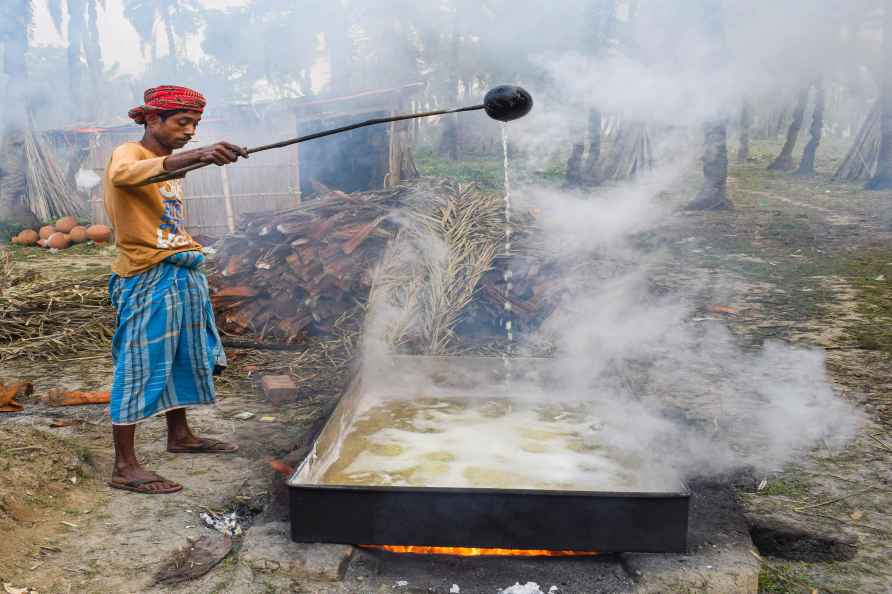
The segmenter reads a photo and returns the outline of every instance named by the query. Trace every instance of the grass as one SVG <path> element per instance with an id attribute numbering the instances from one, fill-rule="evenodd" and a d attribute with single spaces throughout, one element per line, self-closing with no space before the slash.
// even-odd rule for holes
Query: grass
<path id="1" fill-rule="evenodd" d="M 500 190 L 504 188 L 504 176 L 503 161 L 501 156 L 465 156 L 458 160 L 451 161 L 438 155 L 430 148 L 420 148 L 415 152 L 414 156 L 419 173 L 423 176 L 448 177 L 463 183 L 476 182 L 483 188 Z"/>
<path id="2" fill-rule="evenodd" d="M 801 578 L 793 569 L 791 565 L 787 564 L 770 565 L 763 563 L 759 578 L 759 594 L 796 594 L 809 593 L 817 590 L 814 586 Z"/>
<path id="3" fill-rule="evenodd" d="M 447 177 L 463 183 L 473 182 L 485 189 L 502 191 L 504 187 L 504 162 L 502 153 L 487 155 L 464 155 L 454 162 L 445 158 L 429 147 L 419 147 L 413 153 L 418 171 L 422 176 Z M 524 172 L 512 167 L 511 176 L 513 183 L 522 178 L 548 185 L 560 184 L 564 181 L 566 170 L 566 160 L 556 156 L 540 169 L 530 172 Z"/>
<path id="4" fill-rule="evenodd" d="M 102 245 L 91 242 L 74 245 L 63 251 L 55 252 L 35 246 L 23 246 L 10 244 L 8 248 L 12 256 L 14 261 L 29 261 L 38 260 L 42 258 L 50 258 L 57 257 L 61 254 L 86 256 L 99 255 L 110 246 L 107 243 Z"/>
<path id="5" fill-rule="evenodd" d="M 808 484 L 803 478 L 793 475 L 785 475 L 774 479 L 770 479 L 766 488 L 757 494 L 764 496 L 770 496 L 779 495 L 799 499 L 803 498 L 811 492 Z"/>

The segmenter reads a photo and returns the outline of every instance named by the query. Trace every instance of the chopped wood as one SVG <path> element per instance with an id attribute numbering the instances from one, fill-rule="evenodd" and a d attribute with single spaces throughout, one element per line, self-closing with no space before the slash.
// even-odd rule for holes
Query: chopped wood
<path id="1" fill-rule="evenodd" d="M 351 194 L 319 188 L 324 194 L 295 208 L 274 212 L 245 213 L 236 232 L 223 240 L 215 258 L 209 279 L 218 326 L 225 337 L 242 337 L 257 344 L 300 345 L 307 336 L 330 334 L 341 317 L 364 314 L 374 284 L 392 290 L 405 284 L 406 274 L 429 274 L 431 265 L 445 265 L 444 271 L 461 271 L 434 301 L 441 304 L 427 328 L 435 330 L 434 335 L 414 340 L 423 349 L 439 350 L 470 326 L 500 336 L 504 331 L 506 282 L 503 275 L 510 264 L 513 273 L 511 298 L 514 331 L 536 328 L 553 309 L 554 295 L 548 289 L 555 267 L 527 253 L 505 258 L 498 254 L 504 243 L 503 197 L 483 192 L 473 185 L 460 185 L 447 180 L 427 178 L 378 191 Z M 385 260 L 399 241 L 413 242 L 415 254 L 427 242 L 442 242 L 449 247 L 451 261 L 442 263 L 418 261 L 408 268 Z M 516 214 L 513 245 L 522 246 L 535 217 L 527 213 Z M 418 278 L 416 288 L 426 286 L 424 279 Z"/>
<path id="2" fill-rule="evenodd" d="M 21 412 L 25 407 L 16 399 L 23 399 L 29 396 L 33 393 L 33 385 L 29 382 L 22 382 L 9 385 L 0 384 L 0 412 Z"/>
<path id="3" fill-rule="evenodd" d="M 75 406 L 91 404 L 108 404 L 110 401 L 110 393 L 106 391 L 93 392 L 73 391 L 67 391 L 59 389 L 50 389 L 47 394 L 46 401 L 50 406 Z"/>

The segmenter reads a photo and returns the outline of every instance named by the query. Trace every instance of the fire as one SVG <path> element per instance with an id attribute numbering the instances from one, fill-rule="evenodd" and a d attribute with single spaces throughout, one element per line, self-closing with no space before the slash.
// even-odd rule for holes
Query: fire
<path id="1" fill-rule="evenodd" d="M 593 551 L 551 550 L 521 549 L 482 548 L 474 547 L 445 547 L 411 546 L 373 545 L 360 545 L 366 548 L 396 553 L 426 555 L 443 555 L 469 557 L 486 556 L 511 556 L 534 557 L 582 557 L 597 556 L 599 552 Z"/>

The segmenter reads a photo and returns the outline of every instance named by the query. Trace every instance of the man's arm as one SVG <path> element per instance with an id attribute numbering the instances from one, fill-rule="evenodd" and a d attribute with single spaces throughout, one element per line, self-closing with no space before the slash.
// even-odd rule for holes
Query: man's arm
<path id="1" fill-rule="evenodd" d="M 226 142 L 222 142 L 172 155 L 140 160 L 129 145 L 123 145 L 114 151 L 109 165 L 109 174 L 112 184 L 117 187 L 132 187 L 141 185 L 147 180 L 157 175 L 196 163 L 213 163 L 220 165 L 235 162 L 239 156 L 248 157 L 245 149 Z"/>
<path id="2" fill-rule="evenodd" d="M 170 155 L 165 158 L 163 162 L 164 171 L 172 171 L 198 163 L 213 163 L 217 165 L 225 165 L 237 161 L 238 157 L 248 158 L 248 154 L 246 149 L 227 142 L 220 142 L 215 144 Z"/>

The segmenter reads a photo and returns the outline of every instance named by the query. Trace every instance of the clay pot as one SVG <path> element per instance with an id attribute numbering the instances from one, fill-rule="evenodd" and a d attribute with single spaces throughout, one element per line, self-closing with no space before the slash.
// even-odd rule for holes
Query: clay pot
<path id="1" fill-rule="evenodd" d="M 71 216 L 67 216 L 60 219 L 56 222 L 55 229 L 60 232 L 68 234 L 73 228 L 77 226 L 77 220 Z"/>
<path id="2" fill-rule="evenodd" d="M 86 231 L 88 238 L 96 243 L 103 243 L 109 240 L 111 233 L 111 229 L 105 225 L 96 224 L 90 226 Z"/>
<path id="3" fill-rule="evenodd" d="M 60 232 L 56 232 L 47 241 L 47 245 L 51 248 L 60 250 L 68 248 L 70 245 L 70 239 L 68 235 Z"/>
<path id="4" fill-rule="evenodd" d="M 38 233 L 31 229 L 25 229 L 19 233 L 18 238 L 18 242 L 22 245 L 26 245 L 31 246 L 36 245 L 38 239 L 41 239 Z"/>
<path id="5" fill-rule="evenodd" d="M 69 231 L 69 236 L 72 242 L 77 243 L 82 243 L 88 240 L 87 231 L 86 227 L 80 226 L 76 226 Z"/>
<path id="6" fill-rule="evenodd" d="M 45 240 L 49 238 L 52 234 L 56 232 L 55 226 L 51 225 L 48 225 L 41 227 L 39 231 L 39 235 L 40 239 L 44 239 Z"/>

